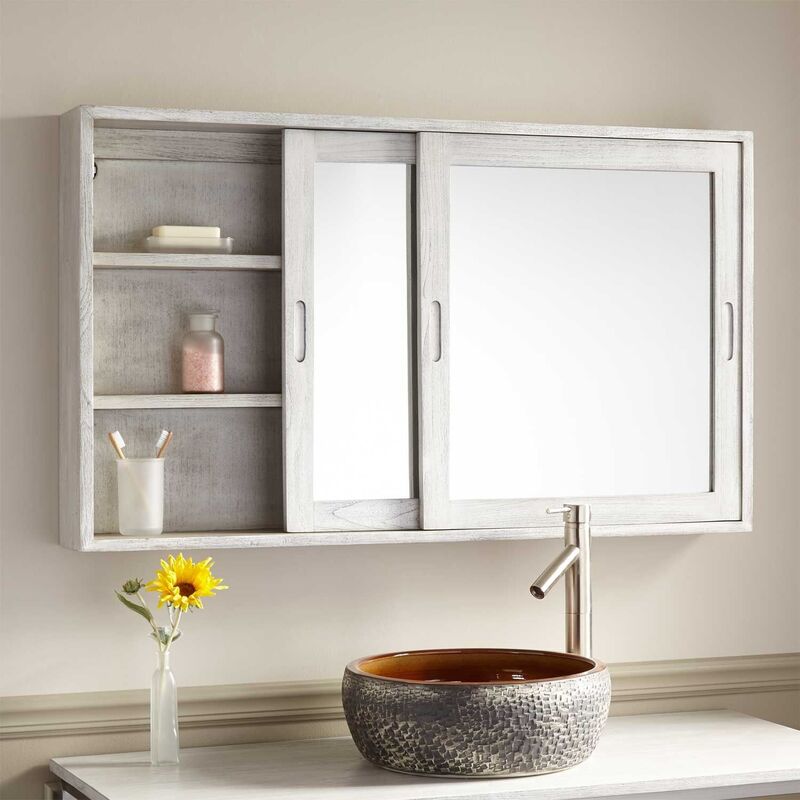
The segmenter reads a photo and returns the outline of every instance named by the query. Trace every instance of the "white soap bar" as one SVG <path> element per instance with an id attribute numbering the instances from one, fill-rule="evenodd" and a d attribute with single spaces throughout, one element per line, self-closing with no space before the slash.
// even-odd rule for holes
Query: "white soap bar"
<path id="1" fill-rule="evenodd" d="M 152 235 L 158 237 L 181 237 L 204 238 L 220 238 L 221 232 L 219 227 L 191 226 L 183 226 L 163 225 L 152 228 Z"/>
<path id="2" fill-rule="evenodd" d="M 200 252 L 228 254 L 232 252 L 233 239 L 229 237 L 221 238 L 193 237 L 164 237 L 150 236 L 145 239 L 144 250 L 151 252 L 196 253 Z"/>

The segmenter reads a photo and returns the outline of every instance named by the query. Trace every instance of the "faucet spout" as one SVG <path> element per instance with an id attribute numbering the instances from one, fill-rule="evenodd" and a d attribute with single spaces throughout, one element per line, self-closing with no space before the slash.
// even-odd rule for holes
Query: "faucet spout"
<path id="1" fill-rule="evenodd" d="M 570 544 L 565 546 L 563 549 L 543 571 L 530 587 L 531 594 L 538 599 L 542 599 L 548 594 L 550 590 L 580 556 L 580 551 L 578 547 Z"/>
<path id="2" fill-rule="evenodd" d="M 590 525 L 591 511 L 589 505 L 566 505 L 558 509 L 547 509 L 548 513 L 562 513 L 564 521 L 564 548 L 534 582 L 530 588 L 531 594 L 538 599 L 543 599 L 563 575 L 565 579 L 565 630 L 566 648 L 568 652 L 591 657 L 592 651 L 590 553 L 591 538 Z"/>

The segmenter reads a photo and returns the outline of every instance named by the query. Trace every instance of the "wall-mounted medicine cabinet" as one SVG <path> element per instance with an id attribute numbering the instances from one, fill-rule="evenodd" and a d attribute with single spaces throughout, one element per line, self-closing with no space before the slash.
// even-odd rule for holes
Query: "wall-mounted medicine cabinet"
<path id="1" fill-rule="evenodd" d="M 564 501 L 592 503 L 596 536 L 749 531 L 752 512 L 752 139 L 749 133 L 89 107 L 79 107 L 61 120 L 61 542 L 82 551 L 542 538 L 560 536 L 560 521 L 545 510 Z M 105 438 L 108 431 L 123 430 L 131 451 L 147 449 L 163 427 L 176 433 L 166 465 L 165 533 L 155 538 L 119 535 L 113 453 Z M 224 394 L 180 394 L 180 339 L 188 310 L 217 308 L 226 349 Z M 219 226 L 235 243 L 231 254 L 146 253 L 142 243 L 153 227 L 166 224 Z"/>

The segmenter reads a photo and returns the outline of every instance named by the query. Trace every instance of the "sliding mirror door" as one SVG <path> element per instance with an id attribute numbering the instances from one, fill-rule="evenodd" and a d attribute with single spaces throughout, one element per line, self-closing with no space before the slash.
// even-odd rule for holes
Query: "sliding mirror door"
<path id="1" fill-rule="evenodd" d="M 284 401 L 286 522 L 288 531 L 419 528 L 416 462 L 416 388 L 414 368 L 415 329 L 414 190 L 415 135 L 401 134 L 286 131 L 284 137 L 284 271 L 285 366 Z"/>
<path id="2" fill-rule="evenodd" d="M 654 531 L 686 523 L 723 523 L 742 519 L 740 164 L 738 145 L 731 143 L 422 134 L 419 138 L 420 330 L 422 525 L 427 528 L 540 528 L 561 524 L 545 510 L 566 501 L 592 503 L 595 523 L 621 532 Z"/>

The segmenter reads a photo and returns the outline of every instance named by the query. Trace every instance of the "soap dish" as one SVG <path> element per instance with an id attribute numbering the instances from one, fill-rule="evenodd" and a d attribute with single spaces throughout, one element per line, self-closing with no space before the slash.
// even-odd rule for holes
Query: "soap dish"
<path id="1" fill-rule="evenodd" d="M 194 237 L 166 237 L 148 236 L 144 242 L 144 249 L 148 252 L 177 253 L 202 253 L 231 254 L 233 249 L 233 238 L 229 237 L 212 238 Z"/>

